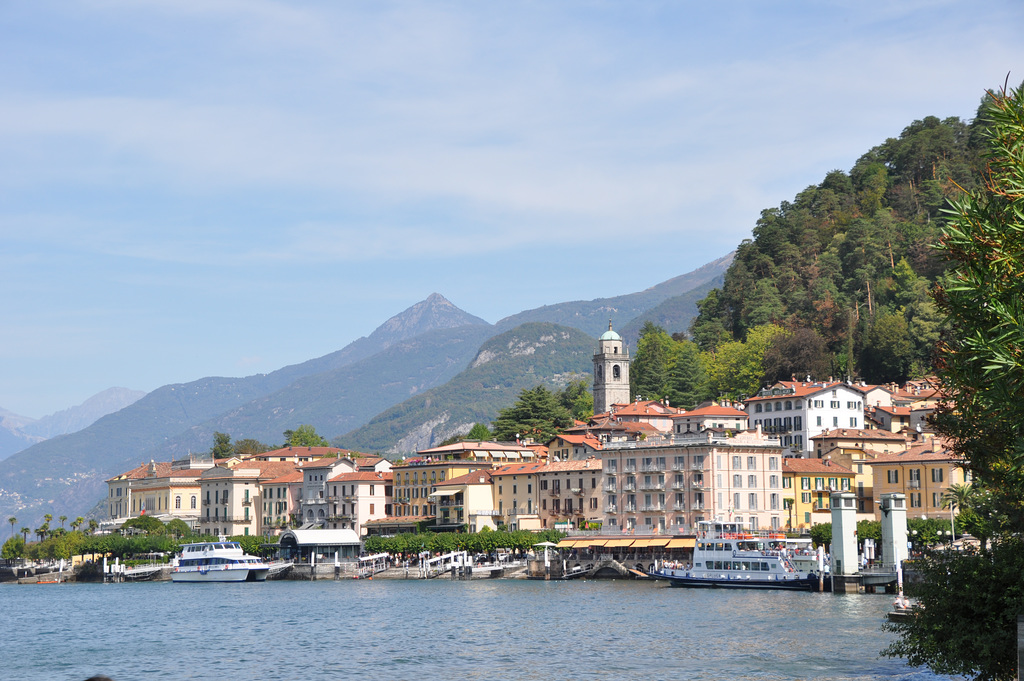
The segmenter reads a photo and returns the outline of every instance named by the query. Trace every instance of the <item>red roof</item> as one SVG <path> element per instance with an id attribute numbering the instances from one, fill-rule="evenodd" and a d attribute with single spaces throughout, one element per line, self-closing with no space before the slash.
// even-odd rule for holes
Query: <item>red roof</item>
<path id="1" fill-rule="evenodd" d="M 543 463 L 534 463 L 512 464 L 500 466 L 499 468 L 491 469 L 489 472 L 492 477 L 512 475 L 523 475 L 535 473 L 545 465 Z"/>
<path id="2" fill-rule="evenodd" d="M 357 482 L 361 481 L 374 482 L 391 482 L 393 479 L 393 475 L 390 471 L 386 472 L 361 471 L 351 472 L 342 473 L 330 478 L 328 482 Z"/>
<path id="3" fill-rule="evenodd" d="M 841 386 L 851 387 L 839 381 L 825 382 L 805 382 L 779 381 L 772 386 L 772 388 L 778 388 L 791 389 L 793 392 L 782 395 L 756 395 L 747 399 L 747 402 L 772 399 L 772 400 L 798 398 L 802 398 Z"/>
<path id="4" fill-rule="evenodd" d="M 864 462 L 871 464 L 940 462 L 960 463 L 964 460 L 951 450 L 947 442 L 939 438 L 933 438 L 927 441 L 913 444 L 904 452 L 879 455 L 872 461 Z"/>
<path id="5" fill-rule="evenodd" d="M 836 476 L 854 475 L 852 470 L 834 462 L 826 465 L 824 460 L 818 459 L 791 458 L 783 460 L 783 472 L 800 473 L 813 473 L 828 474 Z"/>
<path id="6" fill-rule="evenodd" d="M 537 471 L 539 473 L 548 473 L 584 471 L 600 471 L 604 462 L 600 459 L 590 457 L 584 460 L 572 460 L 549 462 Z"/>
<path id="7" fill-rule="evenodd" d="M 672 418 L 683 418 L 691 416 L 723 416 L 748 418 L 747 412 L 730 406 L 712 405 L 702 407 L 672 416 Z"/>

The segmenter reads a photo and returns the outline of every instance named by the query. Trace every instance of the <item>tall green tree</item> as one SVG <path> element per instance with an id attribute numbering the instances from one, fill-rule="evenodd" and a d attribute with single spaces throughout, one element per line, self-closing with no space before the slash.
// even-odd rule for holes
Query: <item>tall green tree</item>
<path id="1" fill-rule="evenodd" d="M 688 339 L 674 339 L 672 351 L 669 358 L 667 395 L 672 405 L 687 408 L 694 408 L 702 402 L 715 397 L 710 388 L 709 380 L 704 358 L 697 344 Z"/>
<path id="2" fill-rule="evenodd" d="M 560 404 L 556 395 L 541 385 L 534 388 L 522 390 L 515 404 L 500 411 L 494 423 L 494 435 L 497 440 L 510 441 L 520 438 L 531 437 L 537 442 L 546 443 L 573 423 L 572 417 L 568 410 Z"/>
<path id="3" fill-rule="evenodd" d="M 329 446 L 329 442 L 318 434 L 312 425 L 303 424 L 294 430 L 286 430 L 283 434 L 286 440 L 285 446 L 325 447 Z"/>
<path id="4" fill-rule="evenodd" d="M 585 421 L 593 417 L 593 398 L 588 379 L 582 377 L 571 380 L 558 394 L 559 403 L 568 410 L 574 419 Z"/>
<path id="5" fill-rule="evenodd" d="M 228 458 L 234 455 L 234 451 L 231 442 L 231 435 L 215 431 L 213 436 L 214 440 L 214 444 L 210 451 L 214 459 Z"/>
<path id="6" fill-rule="evenodd" d="M 667 395 L 669 384 L 669 366 L 674 342 L 664 329 L 648 320 L 640 330 L 636 353 L 630 366 L 630 377 L 631 399 L 659 400 Z"/>
<path id="7" fill-rule="evenodd" d="M 919 563 L 925 579 L 914 593 L 925 608 L 909 622 L 888 624 L 899 636 L 884 654 L 906 658 L 911 664 L 924 665 L 939 673 L 968 675 L 983 681 L 1016 678 L 1016 616 L 1024 610 L 1024 408 L 1024 254 L 1024 91 L 1023 87 L 990 93 L 981 115 L 984 126 L 979 134 L 987 141 L 988 180 L 983 188 L 966 190 L 951 204 L 952 221 L 946 226 L 938 249 L 954 264 L 950 278 L 935 293 L 940 308 L 947 316 L 950 329 L 938 351 L 939 367 L 946 401 L 938 408 L 935 424 L 973 475 L 973 483 L 991 510 L 993 536 L 988 544 L 958 552 L 934 552 Z"/>

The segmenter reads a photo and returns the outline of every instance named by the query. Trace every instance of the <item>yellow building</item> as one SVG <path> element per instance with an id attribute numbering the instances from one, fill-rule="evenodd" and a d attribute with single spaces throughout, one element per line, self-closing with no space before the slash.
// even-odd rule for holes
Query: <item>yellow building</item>
<path id="1" fill-rule="evenodd" d="M 509 530 L 541 530 L 541 523 L 539 512 L 539 494 L 537 472 L 545 466 L 541 463 L 508 464 L 490 471 L 494 497 L 493 512 L 499 524 L 504 524 Z"/>
<path id="2" fill-rule="evenodd" d="M 864 515 L 857 520 L 868 520 L 874 517 L 874 503 L 873 472 L 869 463 L 880 455 L 894 454 L 905 451 L 909 445 L 905 437 L 900 434 L 878 429 L 849 429 L 844 428 L 828 430 L 812 438 L 816 458 L 823 459 L 830 457 L 833 462 L 853 470 L 855 474 L 852 491 L 857 494 L 857 512 Z"/>
<path id="3" fill-rule="evenodd" d="M 108 519 L 100 525 L 108 529 L 119 527 L 124 521 L 144 514 L 154 516 L 165 522 L 177 518 L 187 522 L 193 529 L 197 526 L 201 508 L 199 479 L 201 474 L 213 466 L 213 459 L 200 457 L 170 462 L 149 462 L 106 480 L 108 491 L 106 502 Z"/>
<path id="4" fill-rule="evenodd" d="M 913 518 L 941 517 L 950 511 L 943 509 L 943 496 L 951 485 L 966 483 L 962 459 L 954 454 L 939 438 L 926 435 L 924 441 L 913 445 L 905 452 L 879 456 L 871 463 L 875 495 L 898 492 L 906 495 L 907 516 Z M 875 518 L 880 520 L 880 511 L 876 509 Z"/>
<path id="5" fill-rule="evenodd" d="M 834 491 L 850 491 L 855 475 L 852 470 L 834 462 L 830 459 L 813 459 L 792 458 L 784 460 L 782 465 L 784 505 L 786 516 L 787 530 L 803 530 L 822 522 L 831 522 L 830 509 L 830 494 Z"/>
<path id="6" fill-rule="evenodd" d="M 539 468 L 536 473 L 540 498 L 540 523 L 543 528 L 554 528 L 556 523 L 564 523 L 580 529 L 586 528 L 588 524 L 602 525 L 604 516 L 602 505 L 603 490 L 601 483 L 603 471 L 602 459 L 592 457 L 585 460 L 553 461 Z M 648 505 L 655 510 L 664 510 L 664 499 L 658 499 L 659 494 L 664 497 L 664 481 L 659 486 L 651 485 L 649 489 L 642 488 L 642 494 L 646 494 Z M 660 501 L 660 506 L 654 508 Z"/>

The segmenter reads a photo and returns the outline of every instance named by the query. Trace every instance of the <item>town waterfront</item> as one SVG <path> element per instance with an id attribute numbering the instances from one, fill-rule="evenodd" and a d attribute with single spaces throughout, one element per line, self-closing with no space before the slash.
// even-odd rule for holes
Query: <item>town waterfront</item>
<path id="1" fill-rule="evenodd" d="M 517 580 L 454 581 L 438 579 L 197 584 L 150 583 L 0 586 L 6 678 L 81 681 L 94 674 L 105 674 L 117 681 L 150 679 L 291 680 L 354 678 L 362 681 L 417 679 L 738 679 L 931 680 L 944 678 L 877 655 L 891 637 L 880 629 L 892 599 L 887 596 L 773 592 L 671 589 L 661 581 L 550 582 Z"/>

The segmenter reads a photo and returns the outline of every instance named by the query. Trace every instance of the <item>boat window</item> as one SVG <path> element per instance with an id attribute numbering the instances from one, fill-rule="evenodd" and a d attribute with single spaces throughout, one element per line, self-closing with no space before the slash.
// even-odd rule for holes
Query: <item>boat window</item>
<path id="1" fill-rule="evenodd" d="M 715 550 L 721 551 L 722 549 L 723 551 L 723 543 L 721 542 L 717 542 L 715 545 Z"/>

